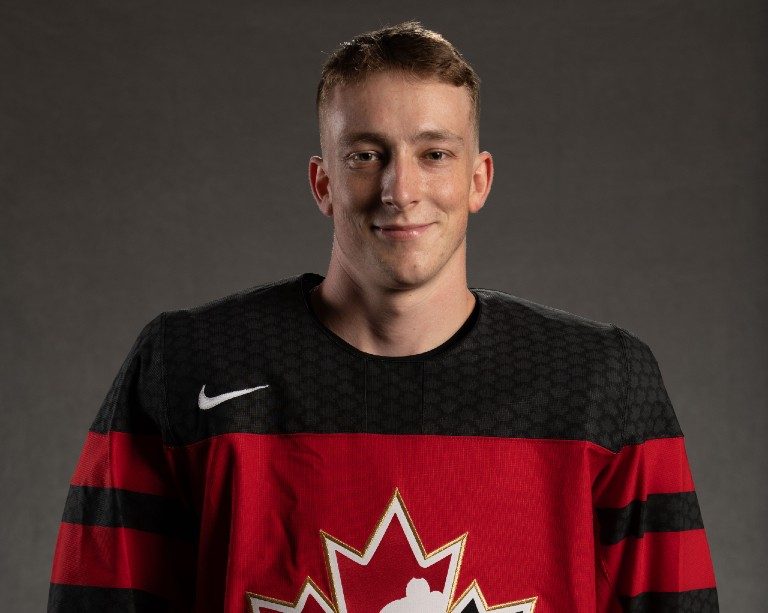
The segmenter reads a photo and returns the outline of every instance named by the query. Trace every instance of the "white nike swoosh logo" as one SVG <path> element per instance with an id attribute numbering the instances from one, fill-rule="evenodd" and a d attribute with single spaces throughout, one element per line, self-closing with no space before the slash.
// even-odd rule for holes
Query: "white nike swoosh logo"
<path id="1" fill-rule="evenodd" d="M 269 384 L 230 392 L 210 397 L 206 396 L 205 391 L 205 385 L 203 385 L 198 398 L 198 405 L 201 410 L 205 410 L 210 409 L 230 399 L 250 393 L 256 390 L 268 387 Z"/>

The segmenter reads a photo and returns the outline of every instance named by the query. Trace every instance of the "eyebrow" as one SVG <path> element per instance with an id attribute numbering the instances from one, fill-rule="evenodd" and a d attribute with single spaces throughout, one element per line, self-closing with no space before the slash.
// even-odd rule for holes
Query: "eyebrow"
<path id="1" fill-rule="evenodd" d="M 462 145 L 464 144 L 464 138 L 461 136 L 449 130 L 427 130 L 420 132 L 410 139 L 411 142 L 430 141 L 452 141 Z M 341 145 L 347 147 L 360 142 L 372 142 L 380 144 L 385 144 L 389 141 L 386 136 L 380 133 L 371 131 L 360 131 L 356 132 L 351 132 L 341 137 Z"/>

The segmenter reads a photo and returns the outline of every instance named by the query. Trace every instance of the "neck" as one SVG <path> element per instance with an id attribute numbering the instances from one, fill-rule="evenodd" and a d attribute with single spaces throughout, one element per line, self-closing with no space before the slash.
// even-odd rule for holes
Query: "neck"
<path id="1" fill-rule="evenodd" d="M 313 310 L 322 323 L 338 336 L 361 351 L 376 355 L 395 357 L 413 355 L 428 351 L 447 341 L 465 322 L 475 306 L 475 297 L 467 287 L 465 266 L 452 271 L 450 262 L 441 270 L 439 275 L 421 285 L 395 290 L 349 274 L 332 256 L 326 278 L 309 294 Z"/>

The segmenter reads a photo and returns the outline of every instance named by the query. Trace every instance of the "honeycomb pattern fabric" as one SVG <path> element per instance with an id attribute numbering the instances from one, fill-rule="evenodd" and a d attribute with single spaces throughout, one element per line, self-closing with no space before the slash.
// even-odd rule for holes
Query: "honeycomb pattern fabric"
<path id="1" fill-rule="evenodd" d="M 164 334 L 156 341 L 165 345 L 167 416 L 157 404 L 160 395 L 148 385 L 146 403 L 138 402 L 153 412 L 169 444 L 187 444 L 221 433 L 363 432 L 468 435 L 588 440 L 612 450 L 650 438 L 679 436 L 681 432 L 652 353 L 644 342 L 619 327 L 592 321 L 489 289 L 471 289 L 477 298 L 475 310 L 463 327 L 443 345 L 418 356 L 389 357 L 364 354 L 322 326 L 309 308 L 306 292 L 323 278 L 310 273 L 238 294 L 194 309 L 162 314 L 146 325 L 137 342 L 146 351 L 146 339 L 157 336 L 164 323 Z M 269 380 L 269 389 L 263 395 L 264 411 L 254 414 L 242 411 L 250 399 L 235 400 L 216 413 L 202 414 L 194 410 L 202 384 L 210 396 Z M 130 409 L 139 399 L 127 395 L 107 401 L 103 414 L 111 416 L 115 429 L 132 431 Z M 110 423 L 103 415 L 94 428 L 101 432 L 108 431 Z"/>
<path id="2" fill-rule="evenodd" d="M 437 437 L 453 444 L 481 440 L 571 443 L 600 459 L 594 474 L 572 476 L 588 485 L 584 503 L 591 501 L 592 515 L 578 520 L 594 528 L 595 607 L 633 611 L 717 611 L 717 594 L 701 515 L 685 455 L 682 433 L 651 348 L 634 334 L 613 324 L 598 322 L 492 289 L 470 288 L 477 301 L 471 315 L 450 339 L 429 351 L 413 356 L 387 357 L 362 352 L 323 326 L 312 310 L 308 294 L 324 277 L 305 273 L 247 289 L 197 307 L 158 314 L 141 330 L 97 413 L 72 481 L 54 558 L 49 611 L 100 610 L 113 592 L 115 610 L 212 610 L 209 603 L 226 600 L 227 586 L 196 581 L 201 552 L 219 556 L 209 521 L 232 512 L 237 499 L 210 501 L 212 485 L 202 487 L 216 461 L 210 458 L 197 468 L 191 455 L 225 436 L 368 435 Z M 159 565 L 157 573 L 136 570 L 144 560 L 128 560 L 114 575 L 89 570 L 98 560 L 88 541 L 98 542 L 101 557 L 113 546 L 130 552 L 136 534 L 148 536 L 142 547 Z M 673 563 L 689 562 L 699 569 L 672 590 L 667 575 Z M 681 560 L 670 539 L 673 533 L 691 541 L 697 560 Z M 202 390 L 208 398 L 257 387 L 209 410 L 198 405 Z M 463 611 L 483 610 L 481 599 L 472 599 Z M 536 613 L 548 612 L 546 596 L 541 597 Z M 242 610 L 241 603 L 215 610 Z M 229 532 L 215 538 L 234 539 Z M 648 565 L 661 570 L 647 574 Z"/>

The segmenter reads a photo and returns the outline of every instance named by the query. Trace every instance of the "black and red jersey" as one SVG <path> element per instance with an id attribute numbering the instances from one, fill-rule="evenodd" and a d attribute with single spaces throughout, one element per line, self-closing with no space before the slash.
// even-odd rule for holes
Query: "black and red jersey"
<path id="1" fill-rule="evenodd" d="M 195 308 L 161 313 L 144 327 L 118 373 L 90 429 L 71 482 L 54 556 L 48 611 L 58 613 L 104 611 L 226 613 L 306 612 L 343 613 L 451 612 L 552 613 L 648 611 L 709 613 L 719 611 L 713 567 L 681 431 L 652 351 L 639 337 L 614 324 L 597 322 L 494 290 L 474 288 L 475 310 L 458 331 L 438 347 L 414 356 L 388 357 L 363 353 L 323 326 L 311 309 L 307 293 L 324 277 L 306 273 L 249 289 Z"/>

